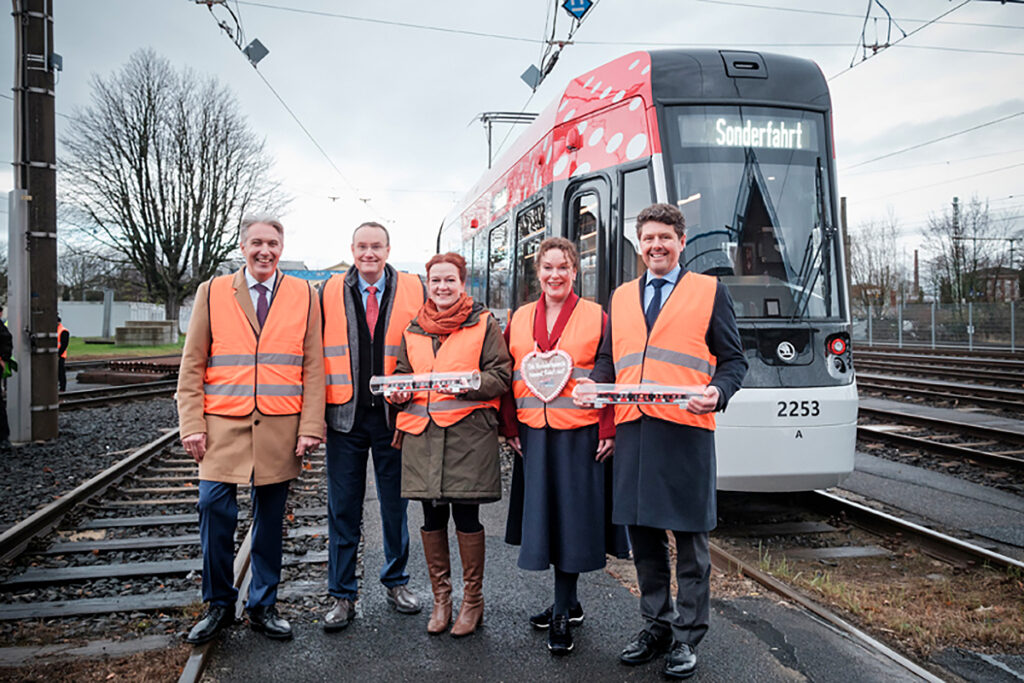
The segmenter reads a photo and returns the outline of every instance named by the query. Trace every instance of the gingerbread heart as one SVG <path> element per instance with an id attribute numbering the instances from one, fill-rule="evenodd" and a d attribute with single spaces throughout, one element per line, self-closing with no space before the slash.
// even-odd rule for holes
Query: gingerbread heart
<path id="1" fill-rule="evenodd" d="M 532 351 L 524 356 L 520 365 L 521 376 L 529 391 L 542 401 L 548 403 L 558 396 L 566 385 L 572 374 L 573 366 L 573 361 L 571 356 L 563 350 L 556 349 L 551 351 L 540 353 L 536 351 Z"/>

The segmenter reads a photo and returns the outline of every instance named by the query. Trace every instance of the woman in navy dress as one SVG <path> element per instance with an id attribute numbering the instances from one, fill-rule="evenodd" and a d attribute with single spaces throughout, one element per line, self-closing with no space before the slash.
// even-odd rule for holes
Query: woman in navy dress
<path id="1" fill-rule="evenodd" d="M 506 541 L 521 545 L 518 564 L 522 569 L 544 571 L 554 567 L 554 603 L 529 621 L 537 629 L 548 629 L 548 650 L 553 654 L 568 654 L 573 648 L 571 626 L 583 622 L 583 610 L 575 590 L 580 573 L 605 568 L 606 552 L 627 557 L 624 532 L 610 525 L 610 473 L 605 462 L 614 449 L 614 426 L 610 410 L 581 409 L 572 402 L 571 393 L 577 378 L 588 376 L 603 336 L 607 318 L 598 304 L 579 298 L 573 291 L 579 260 L 575 246 L 564 238 L 550 238 L 539 244 L 535 262 L 542 293 L 538 300 L 520 307 L 511 318 L 505 333 L 514 363 L 512 394 L 502 403 L 502 435 L 521 458 L 516 458 Z"/>

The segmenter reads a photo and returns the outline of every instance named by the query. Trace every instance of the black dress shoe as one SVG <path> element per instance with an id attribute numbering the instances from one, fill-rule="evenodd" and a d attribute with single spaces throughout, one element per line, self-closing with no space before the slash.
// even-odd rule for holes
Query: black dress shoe
<path id="1" fill-rule="evenodd" d="M 338 598 L 335 602 L 324 618 L 323 627 L 326 632 L 332 632 L 341 630 L 345 628 L 351 623 L 355 616 L 355 602 L 346 598 Z"/>
<path id="2" fill-rule="evenodd" d="M 220 605 L 210 605 L 204 615 L 189 632 L 185 639 L 189 644 L 198 645 L 211 641 L 217 633 L 225 627 L 233 623 L 234 619 L 233 607 Z"/>
<path id="3" fill-rule="evenodd" d="M 619 658 L 621 662 L 630 665 L 637 665 L 649 662 L 658 655 L 668 650 L 672 643 L 671 632 L 658 637 L 646 629 L 641 631 L 637 637 L 627 645 L 621 653 Z"/>
<path id="4" fill-rule="evenodd" d="M 552 619 L 553 611 L 553 606 L 549 606 L 546 610 L 530 617 L 529 621 L 532 627 L 539 630 L 544 630 L 549 628 Z M 575 607 L 570 608 L 568 614 L 568 620 L 571 625 L 580 625 L 584 620 L 584 612 L 581 604 L 577 603 Z"/>
<path id="5" fill-rule="evenodd" d="M 547 646 L 552 655 L 568 655 L 572 650 L 574 645 L 569 624 L 569 618 L 565 615 L 556 615 L 550 623 Z"/>
<path id="6" fill-rule="evenodd" d="M 695 673 L 697 662 L 696 656 L 692 648 L 688 644 L 675 642 L 672 648 L 666 656 L 666 663 L 663 672 L 666 676 L 673 678 L 682 679 L 688 678 Z"/>
<path id="7" fill-rule="evenodd" d="M 248 610 L 250 626 L 254 631 L 262 633 L 271 639 L 286 640 L 292 638 L 292 629 L 288 621 L 278 615 L 276 607 L 272 605 L 268 607 L 258 606 Z"/>

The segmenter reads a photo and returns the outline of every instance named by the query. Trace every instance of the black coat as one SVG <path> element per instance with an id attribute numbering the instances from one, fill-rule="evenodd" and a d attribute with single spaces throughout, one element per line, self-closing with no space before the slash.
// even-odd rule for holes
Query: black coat
<path id="1" fill-rule="evenodd" d="M 713 431 L 644 416 L 639 420 L 617 426 L 614 465 L 614 506 L 612 520 L 616 524 L 645 526 L 691 532 L 706 532 L 714 528 L 716 521 L 716 461 Z M 716 368 L 710 383 L 719 389 L 720 397 L 717 411 L 724 410 L 731 396 L 740 388 L 747 369 L 731 298 L 726 287 L 719 282 L 705 340 L 716 359 Z M 611 330 L 614 320 L 609 315 L 608 326 L 590 378 L 597 382 L 613 382 L 615 378 Z M 637 295 L 642 303 L 646 278 L 641 278 Z M 683 289 L 675 287 L 669 297 L 676 296 Z"/>

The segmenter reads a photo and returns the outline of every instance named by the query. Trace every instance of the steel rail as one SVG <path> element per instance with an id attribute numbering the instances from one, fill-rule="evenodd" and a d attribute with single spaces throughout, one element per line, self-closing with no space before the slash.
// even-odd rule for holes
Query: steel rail
<path id="1" fill-rule="evenodd" d="M 710 548 L 712 563 L 724 571 L 740 573 L 744 575 L 822 619 L 863 646 L 883 656 L 922 679 L 931 683 L 940 683 L 944 680 L 871 636 L 806 596 L 767 573 L 736 557 L 712 542 Z"/>
<path id="2" fill-rule="evenodd" d="M 241 618 L 244 610 L 245 588 L 251 579 L 251 560 L 252 524 L 249 529 L 240 547 L 235 559 L 233 585 L 238 591 L 234 616 L 236 621 Z M 206 643 L 194 647 L 179 676 L 178 683 L 199 683 L 207 667 L 220 638 L 216 637 Z"/>
<path id="3" fill-rule="evenodd" d="M 882 429 L 873 425 L 859 425 L 857 429 L 858 437 L 866 440 L 881 441 L 895 445 L 918 449 L 939 455 L 955 457 L 978 462 L 985 465 L 1001 468 L 1009 468 L 1024 469 L 1024 459 L 1018 457 L 980 450 L 960 445 L 940 442 Z"/>
<path id="4" fill-rule="evenodd" d="M 977 385 L 953 384 L 945 382 L 858 373 L 857 380 L 859 388 L 892 393 L 899 393 L 903 395 L 950 400 L 968 401 L 983 406 L 1004 409 L 1024 409 L 1024 390 L 1001 389 Z"/>
<path id="5" fill-rule="evenodd" d="M 877 371 L 894 372 L 900 374 L 912 374 L 974 380 L 1020 384 L 1024 384 L 1024 371 L 1012 372 L 965 366 L 939 365 L 909 361 L 881 360 L 873 359 L 858 359 L 855 364 L 858 370 L 867 369 Z"/>
<path id="6" fill-rule="evenodd" d="M 983 425 L 900 411 L 869 407 L 862 404 L 859 408 L 859 413 L 868 415 L 876 418 L 894 420 L 908 424 L 929 428 L 939 428 L 983 438 L 994 439 L 1024 445 L 1024 430 L 1019 432 Z"/>
<path id="7" fill-rule="evenodd" d="M 172 395 L 176 390 L 177 380 L 162 380 L 158 381 L 124 385 L 120 386 L 64 392 L 60 394 L 60 408 L 66 410 L 102 405 L 151 397 Z"/>
<path id="8" fill-rule="evenodd" d="M 172 430 L 143 446 L 110 467 L 102 471 L 20 522 L 0 534 L 0 561 L 6 561 L 17 555 L 34 539 L 46 533 L 59 524 L 63 517 L 77 505 L 101 493 L 125 476 L 150 460 L 178 438 L 178 430 Z"/>
<path id="9" fill-rule="evenodd" d="M 924 354 L 911 352 L 879 351 L 858 349 L 854 353 L 854 362 L 875 360 L 884 361 L 924 362 L 969 367 L 996 368 L 1003 370 L 1024 370 L 1024 357 L 1020 354 L 1013 358 L 978 356 L 970 356 L 935 354 Z"/>
<path id="10" fill-rule="evenodd" d="M 1001 554 L 867 506 L 823 490 L 816 490 L 804 494 L 803 498 L 810 507 L 832 515 L 843 515 L 846 520 L 873 533 L 881 535 L 896 535 L 906 538 L 908 542 L 918 546 L 926 553 L 941 560 L 958 565 L 988 565 L 1006 570 L 1024 571 L 1024 561 Z"/>
<path id="11" fill-rule="evenodd" d="M 954 355 L 962 357 L 974 358 L 1024 360 L 1024 353 L 1003 348 L 995 348 L 977 347 L 972 350 L 965 345 L 938 345 L 934 350 L 928 345 L 918 345 L 904 344 L 900 346 L 893 344 L 878 344 L 868 345 L 862 342 L 854 342 L 855 352 L 910 353 L 924 355 Z"/>

